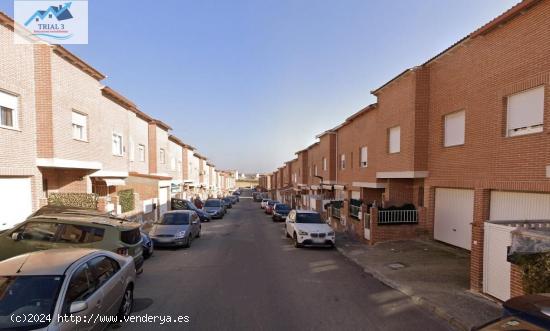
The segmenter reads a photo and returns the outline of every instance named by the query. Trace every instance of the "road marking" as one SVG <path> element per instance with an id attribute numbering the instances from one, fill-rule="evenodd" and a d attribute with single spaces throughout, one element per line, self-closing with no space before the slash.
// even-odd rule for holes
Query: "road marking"
<path id="1" fill-rule="evenodd" d="M 328 266 L 324 266 L 313 268 L 312 267 L 311 272 L 316 273 L 318 273 L 328 271 L 335 270 L 339 268 L 337 265 L 326 265 Z"/>
<path id="2" fill-rule="evenodd" d="M 316 267 L 329 265 L 334 264 L 335 264 L 335 261 L 333 260 L 321 260 L 323 261 L 318 261 L 309 263 L 310 267 L 312 268 Z"/>

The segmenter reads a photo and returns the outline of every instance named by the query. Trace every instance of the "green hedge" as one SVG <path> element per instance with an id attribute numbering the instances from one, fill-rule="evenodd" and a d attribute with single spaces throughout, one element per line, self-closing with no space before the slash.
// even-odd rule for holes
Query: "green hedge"
<path id="1" fill-rule="evenodd" d="M 526 294 L 545 293 L 550 293 L 550 253 L 540 253 L 536 254 L 524 255 L 520 257 L 517 257 L 515 263 L 521 267 L 523 272 L 523 287 Z"/>
<path id="2" fill-rule="evenodd" d="M 48 196 L 48 205 L 82 208 L 93 209 L 97 209 L 98 200 L 99 198 L 97 194 L 77 193 L 50 193 Z"/>
<path id="3" fill-rule="evenodd" d="M 119 204 L 121 205 L 122 213 L 128 212 L 134 210 L 135 206 L 134 196 L 134 192 L 132 188 L 127 190 L 120 191 L 118 192 L 119 200 Z"/>

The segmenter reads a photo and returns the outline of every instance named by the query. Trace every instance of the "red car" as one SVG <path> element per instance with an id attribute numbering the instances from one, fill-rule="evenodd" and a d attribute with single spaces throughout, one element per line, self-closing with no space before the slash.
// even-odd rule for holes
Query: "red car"
<path id="1" fill-rule="evenodd" d="M 281 202 L 277 201 L 269 201 L 266 205 L 265 209 L 265 213 L 271 215 L 273 214 L 273 208 L 275 204 L 279 204 Z"/>

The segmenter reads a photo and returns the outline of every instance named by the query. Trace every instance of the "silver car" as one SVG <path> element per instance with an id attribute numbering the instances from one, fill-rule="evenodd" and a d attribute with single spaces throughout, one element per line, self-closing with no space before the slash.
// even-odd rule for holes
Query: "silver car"
<path id="1" fill-rule="evenodd" d="M 190 247 L 192 240 L 201 236 L 201 225 L 199 216 L 197 215 L 195 211 L 187 210 L 174 210 L 165 213 L 159 220 L 154 223 L 149 233 L 150 238 L 153 240 L 155 247 L 166 246 L 176 246 Z"/>
<path id="2" fill-rule="evenodd" d="M 133 305 L 133 295 L 136 273 L 133 258 L 102 250 L 69 248 L 39 251 L 21 255 L 0 262 L 0 329 L 28 330 L 32 329 L 51 330 L 102 330 L 117 319 L 121 321 L 132 312 Z M 102 319 L 89 317 L 102 315 Z"/>

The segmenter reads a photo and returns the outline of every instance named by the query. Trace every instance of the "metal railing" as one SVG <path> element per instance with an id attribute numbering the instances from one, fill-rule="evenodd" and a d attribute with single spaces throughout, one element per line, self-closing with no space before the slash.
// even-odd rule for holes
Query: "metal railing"
<path id="1" fill-rule="evenodd" d="M 331 213 L 332 217 L 339 219 L 340 219 L 341 215 L 341 209 L 339 208 L 337 208 L 333 206 L 331 208 Z"/>
<path id="2" fill-rule="evenodd" d="M 380 224 L 418 224 L 419 215 L 417 210 L 378 210 L 378 219 L 377 223 Z"/>
<path id="3" fill-rule="evenodd" d="M 359 214 L 361 209 L 360 206 L 350 205 L 349 208 L 349 213 L 351 217 L 359 218 Z"/>

